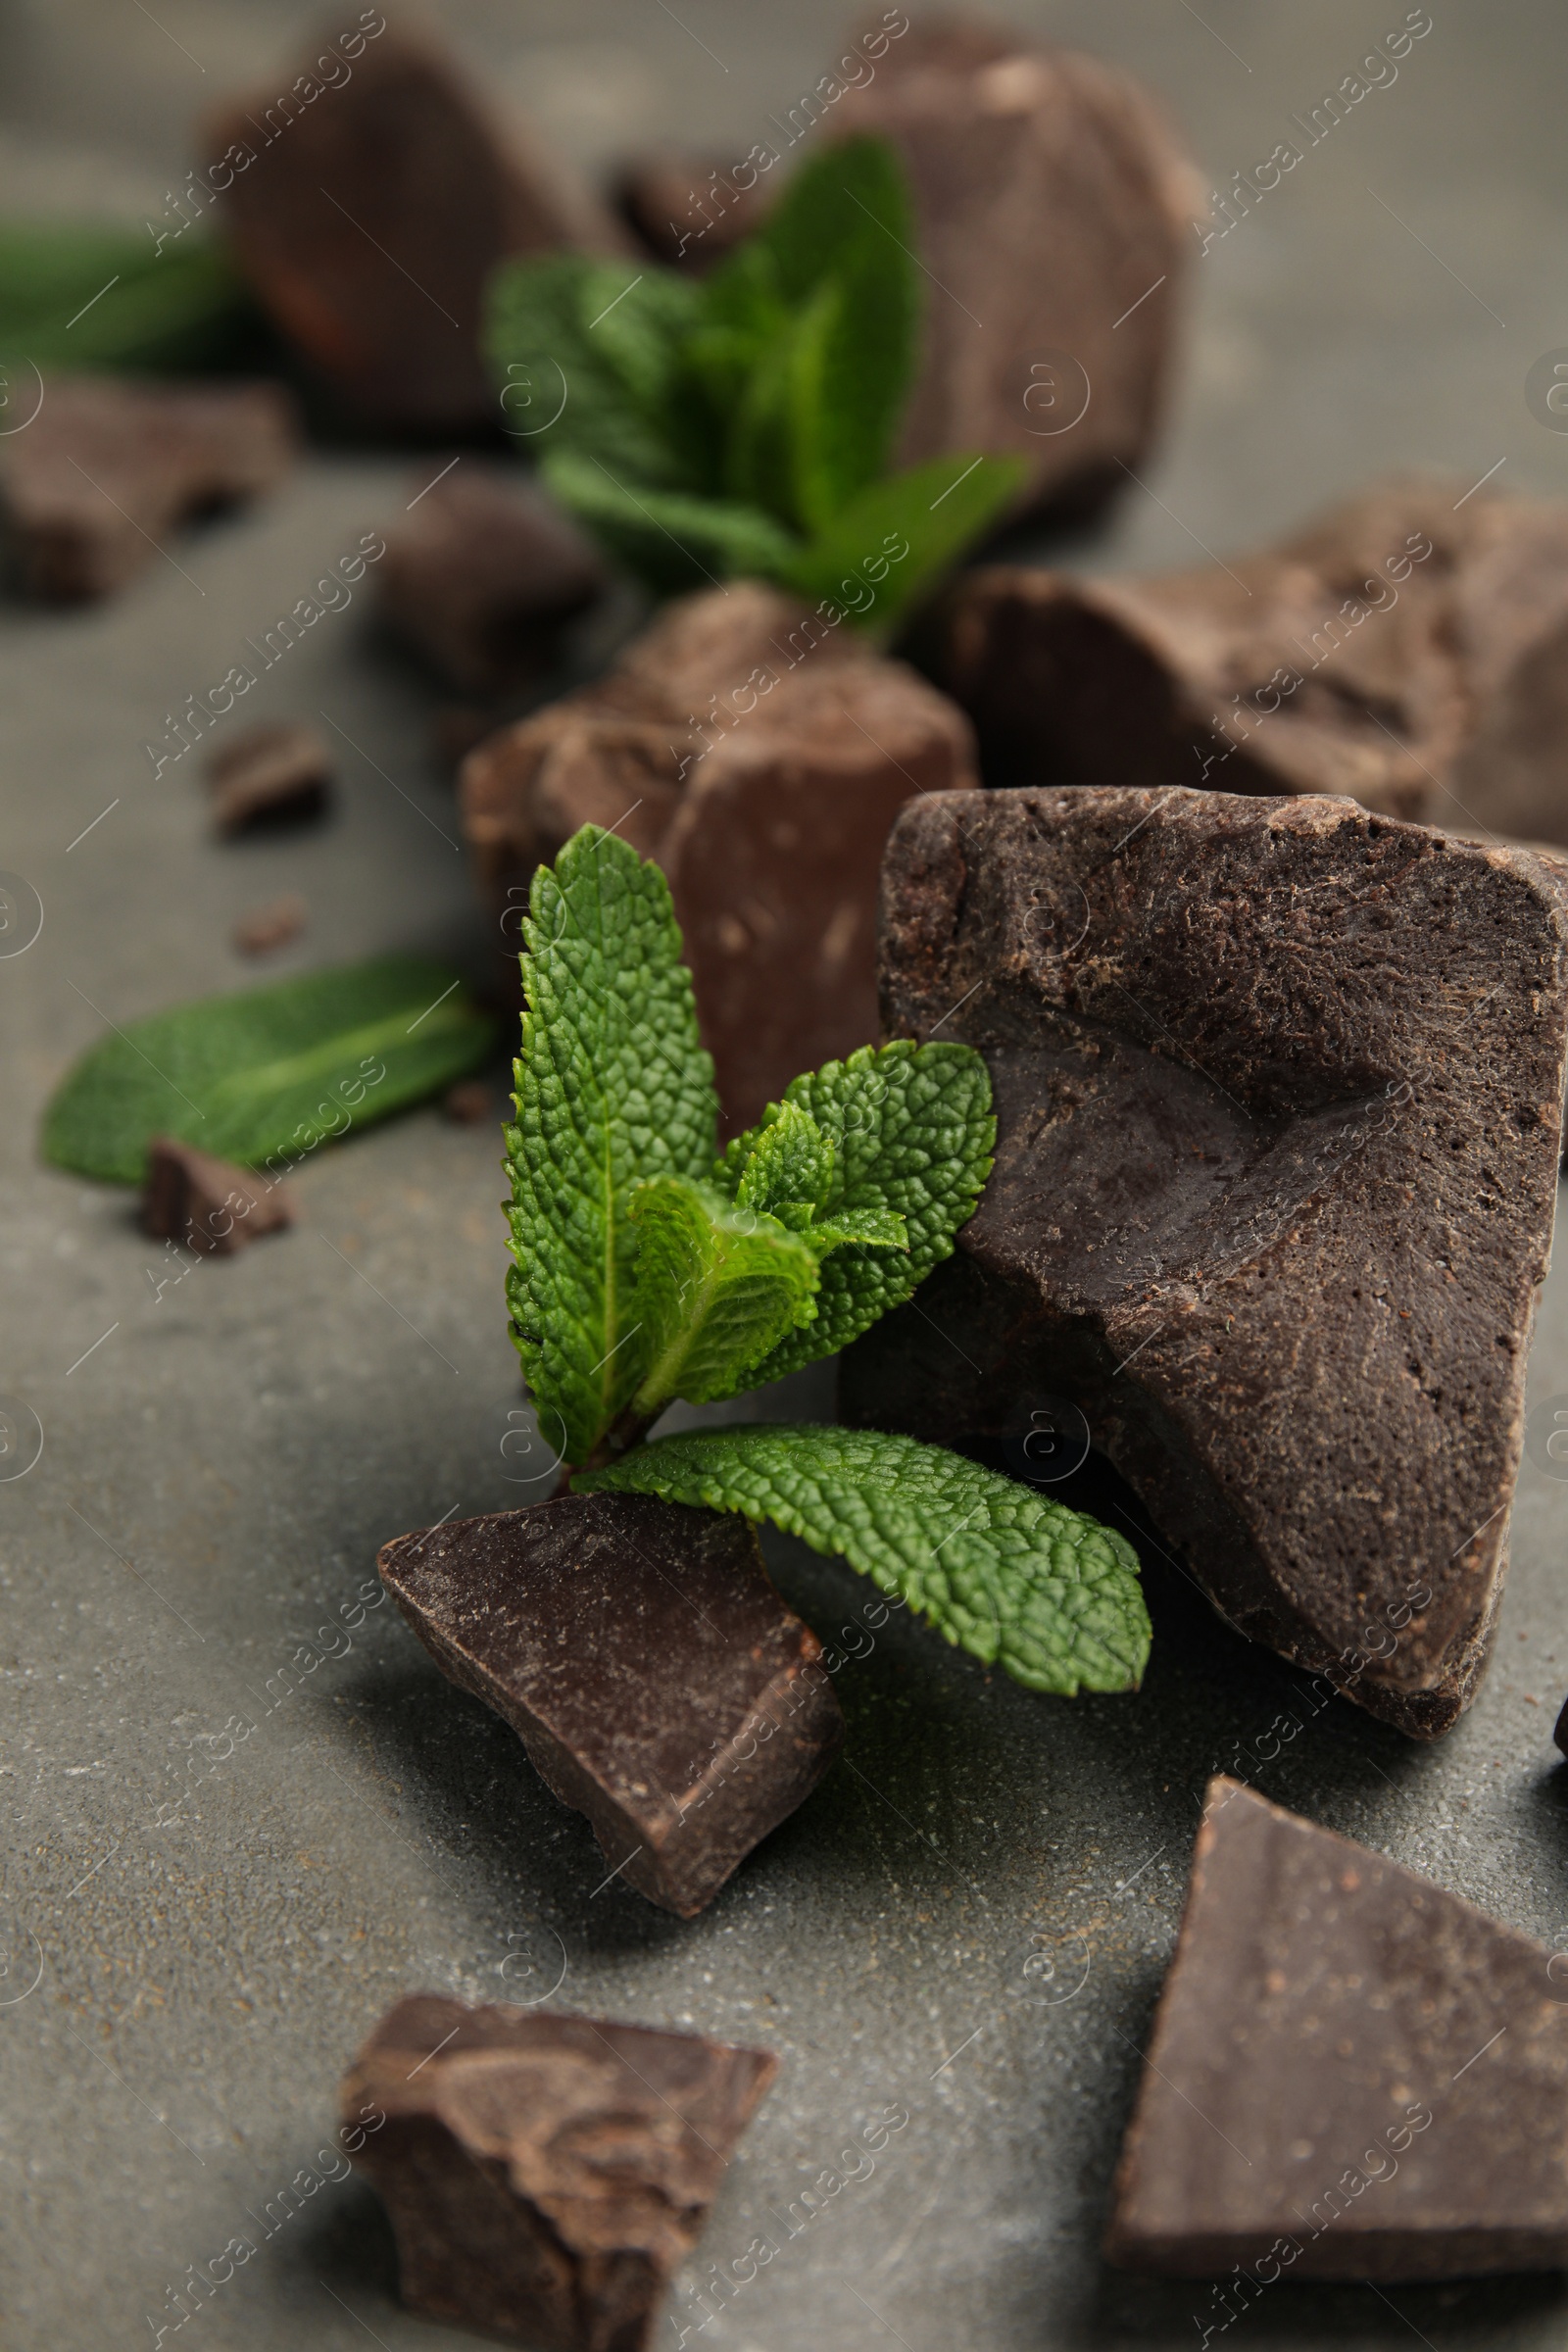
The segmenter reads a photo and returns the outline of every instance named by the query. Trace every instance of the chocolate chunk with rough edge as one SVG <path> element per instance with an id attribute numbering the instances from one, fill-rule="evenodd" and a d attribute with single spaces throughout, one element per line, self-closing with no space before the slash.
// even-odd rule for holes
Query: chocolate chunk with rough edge
<path id="1" fill-rule="evenodd" d="M 28 427 L 0 440 L 0 504 L 25 590 L 38 598 L 61 602 L 86 601 L 115 593 L 156 562 L 168 536 L 196 515 L 254 497 L 279 482 L 293 462 L 297 446 L 293 404 L 282 388 L 264 383 L 196 385 L 127 380 L 106 376 L 47 378 L 38 414 Z"/>
<path id="2" fill-rule="evenodd" d="M 727 592 L 704 593 L 676 605 L 636 641 L 606 679 L 495 735 L 467 759 L 461 783 L 465 830 L 498 905 L 587 821 L 612 829 L 666 871 L 683 933 L 705 1042 L 712 1054 L 727 1132 L 750 1125 L 799 1072 L 876 1041 L 875 897 L 881 852 L 896 813 L 912 795 L 966 786 L 976 781 L 972 737 L 961 712 L 904 664 L 884 660 L 779 591 L 738 580 Z"/>
<path id="3" fill-rule="evenodd" d="M 710 269 L 760 226 L 768 209 L 770 186 L 747 158 L 753 176 L 750 187 L 738 185 L 725 169 L 714 162 L 667 152 L 633 160 L 618 172 L 613 191 L 616 209 L 639 243 L 659 262 L 693 272 Z"/>
<path id="4" fill-rule="evenodd" d="M 1210 1783 L 1175 1958 L 1166 1979 L 1117 2176 L 1105 2255 L 1115 2266 L 1168 2276 L 1225 2278 L 1217 2305 L 1195 2316 L 1226 2327 L 1278 2278 L 1418 2280 L 1563 2267 L 1568 2261 L 1568 1988 L 1552 1980 L 1549 1952 L 1414 1872 L 1267 1802 L 1242 1784 L 1221 1777 Z"/>
<path id="5" fill-rule="evenodd" d="M 604 564 L 566 515 L 517 471 L 465 457 L 447 475 L 419 493 L 388 538 L 380 575 L 381 613 L 391 628 L 463 693 L 498 693 L 534 676 L 551 655 L 554 632 L 588 606 L 608 585 Z"/>
<path id="6" fill-rule="evenodd" d="M 307 902 L 300 895 L 289 893 L 252 908 L 237 921 L 232 932 L 232 943 L 237 952 L 254 956 L 269 955 L 293 942 L 305 929 L 309 912 Z"/>
<path id="7" fill-rule="evenodd" d="M 220 201 L 225 228 L 260 304 L 355 419 L 380 428 L 437 431 L 499 421 L 496 393 L 478 350 L 486 282 L 502 260 L 578 247 L 611 254 L 629 250 L 630 239 L 561 159 L 538 150 L 519 125 L 495 117 L 434 39 L 385 31 L 361 42 L 350 67 L 319 73 L 309 54 L 289 86 L 263 88 L 220 108 L 204 126 L 204 146 L 228 169 Z"/>
<path id="8" fill-rule="evenodd" d="M 327 806 L 333 769 L 332 756 L 323 740 L 311 727 L 291 722 L 268 722 L 248 730 L 211 755 L 207 764 L 207 778 L 213 789 L 214 817 L 218 833 L 226 837 L 262 828 L 305 822 L 323 814 Z"/>
<path id="9" fill-rule="evenodd" d="M 293 1224 L 296 1212 L 291 1195 L 283 1185 L 264 1183 L 243 1169 L 166 1136 L 151 1141 L 141 1210 L 143 1230 L 155 1238 L 167 1239 L 206 1254 L 229 1254 L 258 1238 Z"/>
<path id="10" fill-rule="evenodd" d="M 830 136 L 875 133 L 894 142 L 911 181 L 918 257 L 927 272 L 923 353 L 904 422 L 899 464 L 911 465 L 954 451 L 1024 456 L 1030 472 L 1022 504 L 1083 514 L 1101 505 L 1144 460 L 1160 417 L 1195 215 L 1203 209 L 1204 185 L 1152 97 L 1137 80 L 1097 59 L 1062 49 L 1032 50 L 1012 30 L 938 20 L 905 31 L 874 62 L 874 74 L 833 105 Z"/>
<path id="11" fill-rule="evenodd" d="M 1199 787 L 1255 794 L 1347 793 L 1376 811 L 1442 825 L 1462 835 L 1568 843 L 1568 782 L 1561 755 L 1568 706 L 1568 506 L 1484 494 L 1463 501 L 1459 482 L 1392 480 L 1348 501 L 1267 548 L 1171 574 L 1092 579 L 1004 565 L 966 574 L 927 623 L 921 645 L 928 666 L 976 720 L 988 783 Z"/>
<path id="12" fill-rule="evenodd" d="M 413 2313 L 556 2352 L 647 2352 L 668 2281 L 696 2245 L 731 2156 L 778 2068 L 772 2053 L 691 2034 L 538 2009 L 473 2006 L 434 1993 L 403 1998 L 378 2023 L 340 2084 L 344 2142 L 386 2203 L 398 2242 L 401 2298 Z"/>
<path id="13" fill-rule="evenodd" d="M 691 1918 L 709 1902 L 749 1852 L 809 1794 L 843 1741 L 842 1714 L 814 1633 L 784 1604 L 766 1574 L 754 1527 L 744 1519 L 633 1495 L 563 1496 L 519 1510 L 458 1522 L 389 1543 L 377 1558 L 381 1578 L 444 1673 L 505 1717 L 555 1795 L 586 1815 L 613 1875 L 663 1908 Z"/>
<path id="14" fill-rule="evenodd" d="M 883 863 L 883 1007 L 890 1034 L 958 1038 L 987 1054 L 1001 1122 L 995 1172 L 953 1258 L 850 1351 L 840 1372 L 844 1415 L 939 1439 L 1006 1432 L 1040 1394 L 1066 1395 L 1226 1619 L 1416 1737 L 1437 1737 L 1468 1703 L 1482 1670 L 1505 1567 L 1508 1513 L 1520 1453 L 1526 1350 L 1551 1236 L 1568 1016 L 1564 900 L 1541 859 L 1372 816 L 1348 801 L 1086 789 L 952 795 L 905 810 Z"/>

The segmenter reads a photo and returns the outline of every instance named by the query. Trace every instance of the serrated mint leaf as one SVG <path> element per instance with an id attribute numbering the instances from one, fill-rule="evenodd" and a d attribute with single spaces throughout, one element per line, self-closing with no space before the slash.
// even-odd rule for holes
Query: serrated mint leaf
<path id="1" fill-rule="evenodd" d="M 555 255 L 539 261 L 504 263 L 487 286 L 486 352 L 497 387 L 501 423 L 537 457 L 551 451 L 597 458 L 615 477 L 634 484 L 699 489 L 681 446 L 679 412 L 682 344 L 701 315 L 701 290 L 692 282 L 648 264 L 611 263 L 580 255 Z"/>
<path id="2" fill-rule="evenodd" d="M 494 1026 L 445 966 L 420 957 L 386 956 L 362 964 L 316 972 L 259 989 L 190 1003 L 117 1029 L 77 1059 L 44 1112 L 41 1146 L 47 1159 L 92 1177 L 131 1184 L 142 1182 L 150 1141 L 161 1133 L 249 1167 L 298 1156 L 330 1136 L 368 1125 L 432 1095 L 482 1063 L 494 1043 Z"/>
<path id="3" fill-rule="evenodd" d="M 516 1122 L 506 1132 L 513 1186 L 513 1254 L 508 1292 L 518 1348 L 546 1437 L 571 1462 L 582 1463 L 633 1397 L 646 1372 L 650 1335 L 640 1330 L 633 1293 L 634 1231 L 628 1213 L 633 1185 L 658 1174 L 703 1179 L 712 1167 L 717 1111 L 710 1058 L 700 1046 L 691 983 L 664 877 L 616 837 L 587 825 L 533 878 L 521 974 L 527 1004 L 516 1069 Z"/>
<path id="4" fill-rule="evenodd" d="M 770 254 L 783 299 L 794 306 L 804 303 L 824 282 L 850 266 L 858 248 L 873 238 L 897 255 L 914 243 L 906 180 L 895 149 L 884 139 L 863 135 L 825 150 L 798 170 L 754 240 Z"/>
<path id="5" fill-rule="evenodd" d="M 732 1195 L 737 1205 L 776 1213 L 786 1206 L 807 1208 L 811 1215 L 827 1198 L 832 1179 L 834 1158 L 832 1142 L 804 1109 L 795 1104 L 785 1104 L 771 1123 L 752 1132 L 753 1147 L 744 1160 L 736 1159 L 740 1174 Z"/>
<path id="6" fill-rule="evenodd" d="M 630 476 L 616 476 L 597 460 L 564 451 L 546 455 L 540 467 L 548 487 L 576 515 L 610 553 L 659 593 L 675 593 L 736 574 L 773 578 L 790 568 L 801 542 L 760 509 L 653 487 Z"/>
<path id="7" fill-rule="evenodd" d="M 899 244 L 868 223 L 805 312 L 790 354 L 789 410 L 794 518 L 812 540 L 837 540 L 843 512 L 884 471 L 914 373 L 920 303 L 916 268 Z"/>
<path id="8" fill-rule="evenodd" d="M 843 1061 L 795 1079 L 759 1128 L 731 1142 L 716 1180 L 732 1196 L 767 1126 L 791 1108 L 807 1113 L 833 1146 L 833 1174 L 817 1215 L 825 1222 L 889 1211 L 905 1219 L 906 1249 L 844 1246 L 823 1258 L 815 1320 L 784 1339 L 755 1370 L 755 1387 L 840 1349 L 913 1292 L 937 1262 L 951 1253 L 955 1235 L 972 1212 L 990 1169 L 996 1131 L 989 1073 L 981 1055 L 962 1044 L 895 1042 L 881 1049 L 861 1048 Z"/>
<path id="9" fill-rule="evenodd" d="M 630 1212 L 638 1234 L 634 1301 L 642 1326 L 648 1365 L 634 1402 L 639 1414 L 653 1414 L 677 1396 L 701 1404 L 736 1395 L 749 1386 L 749 1370 L 788 1331 L 808 1315 L 818 1276 L 814 1251 L 774 1219 L 752 1208 L 735 1206 L 710 1185 L 668 1176 L 640 1186 L 631 1194 Z"/>
<path id="10" fill-rule="evenodd" d="M 1026 461 L 955 455 L 938 458 L 898 475 L 873 482 L 846 504 L 777 578 L 809 601 L 831 600 L 861 625 L 883 629 L 929 590 L 939 575 L 1003 515 L 1027 478 Z"/>
<path id="11" fill-rule="evenodd" d="M 826 1555 L 840 1554 L 971 1653 L 1034 1690 L 1067 1694 L 1136 1689 L 1147 1661 L 1151 1636 L 1134 1551 L 1121 1535 L 962 1457 L 899 1435 L 817 1426 L 743 1425 L 656 1440 L 606 1471 L 573 1481 L 575 1490 L 640 1493 L 771 1522 Z"/>
<path id="12" fill-rule="evenodd" d="M 870 1208 L 846 1211 L 837 1217 L 812 1222 L 803 1230 L 803 1236 L 820 1254 L 852 1245 L 877 1249 L 908 1250 L 907 1220 L 899 1212 Z"/>

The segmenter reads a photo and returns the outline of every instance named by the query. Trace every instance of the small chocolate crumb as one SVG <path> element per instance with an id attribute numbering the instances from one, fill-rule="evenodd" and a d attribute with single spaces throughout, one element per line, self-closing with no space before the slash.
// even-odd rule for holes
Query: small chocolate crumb
<path id="1" fill-rule="evenodd" d="M 308 913 L 307 902 L 296 894 L 286 894 L 250 910 L 236 922 L 232 935 L 232 943 L 237 952 L 250 956 L 261 956 L 273 952 L 297 938 L 304 929 Z"/>
<path id="2" fill-rule="evenodd" d="M 456 1125 L 478 1125 L 491 1117 L 494 1109 L 494 1099 L 491 1087 L 483 1080 L 466 1080 L 456 1084 L 448 1090 L 442 1104 L 444 1115 Z"/>
<path id="3" fill-rule="evenodd" d="M 141 1206 L 143 1230 L 155 1238 L 168 1239 L 206 1254 L 230 1254 L 255 1239 L 289 1226 L 295 1221 L 296 1208 L 286 1186 L 262 1183 L 245 1170 L 166 1136 L 152 1140 Z"/>
<path id="4" fill-rule="evenodd" d="M 314 730 L 301 724 L 277 723 L 257 726 L 212 756 L 206 770 L 213 788 L 217 830 L 225 838 L 260 827 L 304 822 L 325 811 L 333 769 L 329 749 Z"/>

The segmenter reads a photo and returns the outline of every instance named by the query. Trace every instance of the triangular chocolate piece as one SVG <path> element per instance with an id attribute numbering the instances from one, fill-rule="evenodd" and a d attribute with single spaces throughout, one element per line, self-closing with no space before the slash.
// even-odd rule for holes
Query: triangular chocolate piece
<path id="1" fill-rule="evenodd" d="M 380 2020 L 342 2082 L 343 2140 L 385 2199 L 398 2236 L 401 2299 L 417 2314 L 560 2352 L 637 2352 L 651 2343 L 658 2305 L 673 2273 L 693 2249 L 740 2136 L 777 2070 L 772 2053 L 688 2034 L 555 2012 L 469 2005 L 437 1994 L 407 1996 Z"/>
<path id="2" fill-rule="evenodd" d="M 1224 2310 L 1230 2319 L 1278 2278 L 1422 2279 L 1568 2264 L 1568 1989 L 1552 1981 L 1547 1951 L 1418 1875 L 1267 1802 L 1242 1784 L 1221 1777 L 1210 1783 L 1177 1950 L 1165 1984 L 1117 2177 L 1106 2257 L 1119 2267 L 1172 2276 L 1241 2275 L 1226 2281 Z"/>
<path id="3" fill-rule="evenodd" d="M 877 1325 L 845 1359 L 840 1390 L 845 1416 L 935 1438 L 1008 1434 L 1044 1398 L 1066 1396 L 1226 1618 L 1418 1738 L 1446 1730 L 1474 1692 L 1499 1595 L 1522 1431 L 1526 1350 L 1552 1233 L 1568 1017 L 1563 903 L 1553 876 L 1528 852 L 1473 845 L 1325 798 L 1266 799 L 1172 790 L 1032 789 L 925 799 L 906 806 L 883 863 L 881 978 L 891 1034 L 964 1040 L 987 1054 L 1000 1114 L 996 1167 L 977 1211 L 914 1303 Z"/>
<path id="4" fill-rule="evenodd" d="M 504 1716 L 554 1794 L 588 1817 L 611 1872 L 659 1905 L 690 1918 L 706 1905 L 753 1847 L 806 1799 L 843 1742 L 843 1716 L 814 1633 L 787 1607 L 767 1576 L 755 1530 L 745 1518 L 630 1495 L 563 1496 L 519 1510 L 451 1523 L 396 1540 L 379 1553 L 380 1577 L 446 1675 Z"/>

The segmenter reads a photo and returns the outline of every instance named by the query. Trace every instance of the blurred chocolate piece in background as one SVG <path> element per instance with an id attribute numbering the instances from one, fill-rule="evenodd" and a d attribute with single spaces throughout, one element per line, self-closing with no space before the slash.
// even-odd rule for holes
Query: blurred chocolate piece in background
<path id="1" fill-rule="evenodd" d="M 292 1225 L 296 1213 L 292 1196 L 283 1184 L 260 1181 L 245 1170 L 171 1138 L 152 1140 L 141 1206 L 142 1229 L 152 1237 L 165 1239 L 206 1254 L 230 1254 L 256 1239 Z"/>
<path id="2" fill-rule="evenodd" d="M 603 562 L 570 519 L 519 469 L 465 456 L 448 473 L 413 500 L 402 521 L 388 533 L 380 576 L 381 614 L 394 631 L 427 661 L 450 686 L 466 695 L 499 693 L 532 678 L 552 657 L 555 632 L 600 596 L 609 582 Z"/>
<path id="3" fill-rule="evenodd" d="M 254 956 L 270 954 L 294 941 L 303 932 L 308 914 L 307 901 L 297 894 L 286 894 L 249 910 L 239 918 L 233 929 L 232 942 L 237 952 Z"/>
<path id="4" fill-rule="evenodd" d="M 1486 494 L 1460 499 L 1462 483 L 1428 479 L 1379 484 L 1270 548 L 1171 574 L 1088 578 L 1024 567 L 989 566 L 960 577 L 927 623 L 920 642 L 930 668 L 975 719 L 988 783 L 1195 787 L 1238 793 L 1347 793 L 1367 808 L 1470 834 L 1568 845 L 1568 506 Z"/>
<path id="5" fill-rule="evenodd" d="M 9 543 L 26 593 L 53 602 L 81 602 L 117 592 L 155 562 L 165 538 L 193 517 L 247 499 L 275 486 L 293 464 L 297 446 L 293 404 L 282 387 L 260 383 L 190 384 L 85 375 L 44 378 L 40 406 L 30 425 L 0 438 L 0 496 Z"/>
<path id="6" fill-rule="evenodd" d="M 285 722 L 257 725 L 211 755 L 205 772 L 213 788 L 216 830 L 225 838 L 252 830 L 307 822 L 325 812 L 333 770 L 332 756 L 322 739 L 307 725 Z"/>
<path id="7" fill-rule="evenodd" d="M 833 629 L 785 593 L 750 581 L 675 603 L 633 644 L 607 677 L 490 738 L 465 761 L 461 789 L 463 827 L 498 907 L 586 821 L 612 829 L 666 871 L 682 929 L 705 1041 L 714 1058 L 726 1133 L 751 1124 L 795 1075 L 876 1040 L 876 894 L 881 853 L 896 813 L 910 795 L 972 786 L 977 780 L 971 732 L 961 712 L 906 665 L 877 657 L 846 624 Z"/>
<path id="8" fill-rule="evenodd" d="M 924 358 L 905 420 L 898 462 L 906 466 L 952 451 L 1024 455 L 1032 473 L 1021 507 L 1075 520 L 1097 510 L 1143 461 L 1159 419 L 1170 368 L 1176 313 L 1206 187 L 1152 97 L 1135 79 L 1095 58 L 1066 50 L 1030 48 L 1016 31 L 979 22 L 927 20 L 889 44 L 869 79 L 834 104 L 829 136 L 876 133 L 892 139 L 910 176 L 926 298 Z"/>
<path id="9" fill-rule="evenodd" d="M 520 125 L 493 118 L 434 37 L 383 31 L 361 41 L 349 74 L 318 76 L 308 53 L 297 75 L 218 108 L 204 127 L 208 153 L 225 159 L 231 173 L 221 200 L 223 221 L 258 299 L 281 332 L 331 389 L 350 422 L 391 431 L 439 432 L 500 421 L 497 401 L 479 351 L 485 282 L 497 262 L 573 247 L 612 253 L 629 248 L 626 233 L 563 160 L 538 148 Z"/>

